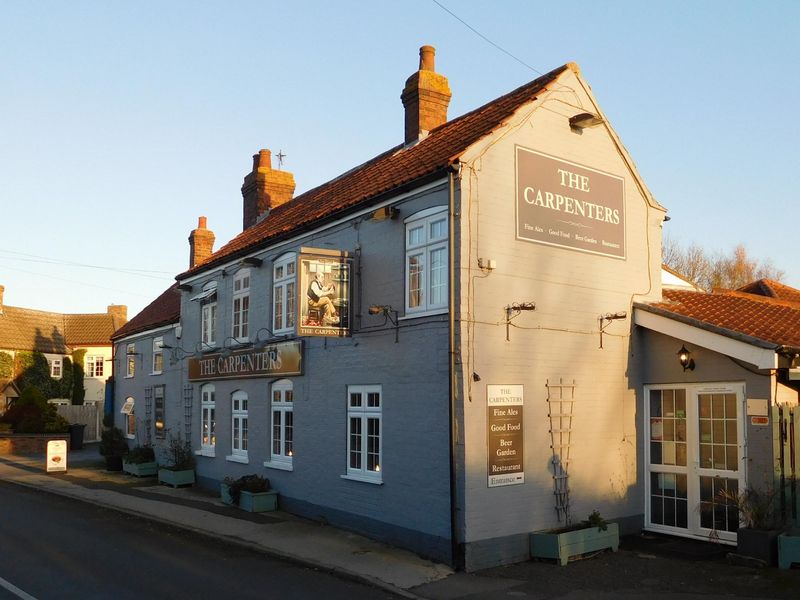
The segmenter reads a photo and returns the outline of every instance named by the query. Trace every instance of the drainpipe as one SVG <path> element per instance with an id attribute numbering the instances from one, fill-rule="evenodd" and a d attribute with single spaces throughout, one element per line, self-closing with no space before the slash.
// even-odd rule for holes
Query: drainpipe
<path id="1" fill-rule="evenodd" d="M 448 174 L 449 192 L 449 217 L 448 221 L 449 231 L 448 239 L 449 283 L 448 288 L 449 294 L 449 424 L 450 446 L 449 450 L 450 484 L 451 553 L 453 565 L 457 570 L 463 570 L 465 558 L 462 554 L 462 547 L 459 530 L 458 482 L 457 478 L 458 468 L 457 462 L 458 458 L 457 450 L 458 430 L 456 418 L 457 414 L 457 390 L 455 324 L 455 283 L 456 279 L 455 272 L 455 220 L 456 216 L 455 195 L 455 180 L 460 175 L 460 162 L 456 161 L 450 165 Z"/>

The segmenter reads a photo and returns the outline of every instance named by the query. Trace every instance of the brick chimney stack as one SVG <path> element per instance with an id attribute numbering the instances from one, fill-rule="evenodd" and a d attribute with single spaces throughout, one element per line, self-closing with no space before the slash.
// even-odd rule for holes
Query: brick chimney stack
<path id="1" fill-rule="evenodd" d="M 269 211 L 291 200 L 295 189 L 295 182 L 292 173 L 280 170 L 273 170 L 271 166 L 271 154 L 269 150 L 263 148 L 259 153 L 253 156 L 253 167 L 252 172 L 246 175 L 241 189 L 243 198 L 243 231 L 255 224 L 268 215 Z"/>
<path id="2" fill-rule="evenodd" d="M 113 327 L 115 331 L 127 322 L 127 305 L 109 305 L 107 308 L 107 314 L 112 317 Z"/>
<path id="3" fill-rule="evenodd" d="M 407 79 L 401 98 L 405 111 L 405 143 L 409 144 L 423 138 L 433 129 L 447 122 L 447 111 L 452 94 L 446 77 L 435 72 L 435 47 L 425 45 L 420 48 L 420 57 L 419 70 Z"/>
<path id="4" fill-rule="evenodd" d="M 200 216 L 198 220 L 198 228 L 192 231 L 188 239 L 190 247 L 189 267 L 192 268 L 206 261 L 213 254 L 213 245 L 215 241 L 215 237 L 214 233 L 206 228 L 207 220 L 205 216 Z"/>

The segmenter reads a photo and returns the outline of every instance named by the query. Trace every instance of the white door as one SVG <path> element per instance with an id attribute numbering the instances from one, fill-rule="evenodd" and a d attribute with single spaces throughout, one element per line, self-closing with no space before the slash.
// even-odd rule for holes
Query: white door
<path id="1" fill-rule="evenodd" d="M 740 384 L 651 385 L 645 388 L 645 414 L 646 432 L 645 529 L 690 537 L 735 542 L 738 525 L 738 512 L 719 500 L 719 491 L 725 489 L 735 494 L 744 487 L 743 448 L 744 385 Z"/>

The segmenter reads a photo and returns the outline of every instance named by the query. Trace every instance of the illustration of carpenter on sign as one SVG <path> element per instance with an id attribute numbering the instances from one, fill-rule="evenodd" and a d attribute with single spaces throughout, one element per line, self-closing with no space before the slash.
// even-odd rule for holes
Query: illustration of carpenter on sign
<path id="1" fill-rule="evenodd" d="M 306 256 L 301 257 L 300 284 L 301 296 L 299 322 L 301 335 L 344 336 L 349 334 L 349 262 L 338 257 Z"/>

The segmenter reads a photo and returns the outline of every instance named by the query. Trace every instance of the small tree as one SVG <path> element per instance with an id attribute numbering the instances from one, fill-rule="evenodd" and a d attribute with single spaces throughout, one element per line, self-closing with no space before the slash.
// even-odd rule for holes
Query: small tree
<path id="1" fill-rule="evenodd" d="M 81 349 L 73 351 L 72 368 L 73 376 L 72 395 L 71 397 L 73 405 L 84 405 L 85 393 L 84 380 L 85 372 L 83 366 L 86 353 L 86 349 Z"/>

